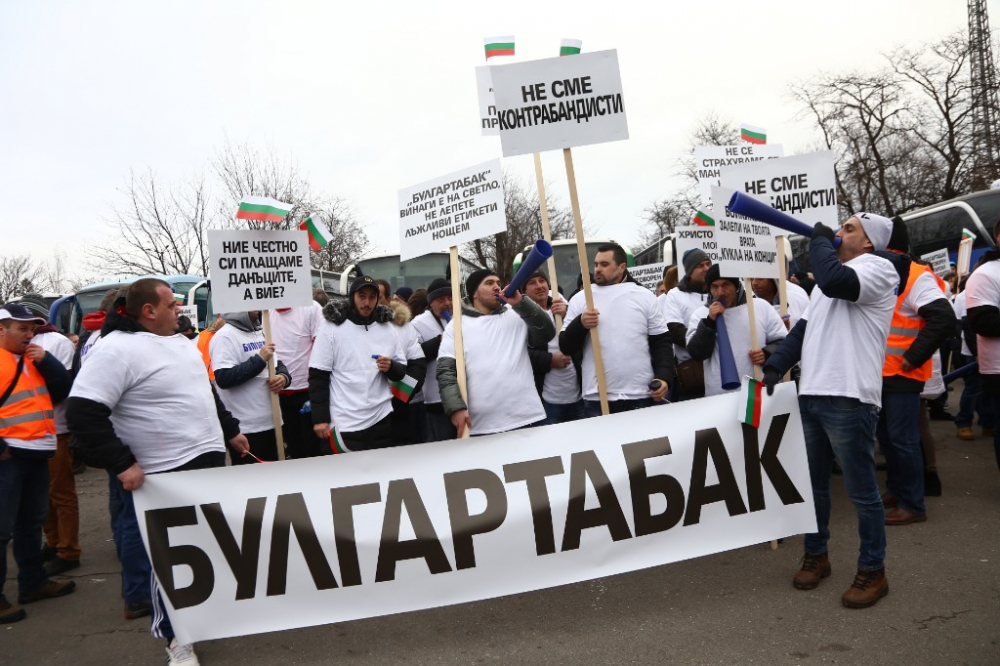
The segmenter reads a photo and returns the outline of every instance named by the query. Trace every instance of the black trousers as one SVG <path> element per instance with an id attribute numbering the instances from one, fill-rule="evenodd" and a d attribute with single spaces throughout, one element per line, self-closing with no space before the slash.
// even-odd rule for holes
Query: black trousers
<path id="1" fill-rule="evenodd" d="M 255 433 L 243 433 L 248 440 L 250 452 L 263 461 L 278 461 L 276 433 L 274 429 L 264 431 Z M 235 450 L 230 447 L 230 457 L 233 465 L 250 464 L 255 464 L 257 461 L 249 455 L 245 456 L 240 456 Z"/>
<path id="2" fill-rule="evenodd" d="M 299 459 L 323 455 L 324 441 L 315 436 L 312 426 L 311 413 L 302 414 L 301 409 L 309 399 L 308 390 L 296 393 L 279 395 L 279 402 L 283 423 L 283 432 L 288 458 Z"/>

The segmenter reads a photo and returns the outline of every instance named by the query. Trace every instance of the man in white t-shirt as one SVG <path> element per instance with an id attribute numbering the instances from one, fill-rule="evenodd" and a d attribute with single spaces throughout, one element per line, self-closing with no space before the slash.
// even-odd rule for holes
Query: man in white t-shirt
<path id="1" fill-rule="evenodd" d="M 754 376 L 754 365 L 763 366 L 766 360 L 765 347 L 768 353 L 786 336 L 786 330 L 780 317 L 774 309 L 760 299 L 754 299 L 757 346 L 751 347 L 749 307 L 745 291 L 739 279 L 722 277 L 718 263 L 708 270 L 705 280 L 712 298 L 712 305 L 695 310 L 687 327 L 687 349 L 693 359 L 704 362 L 705 396 L 712 396 L 727 392 L 722 387 L 722 373 L 717 331 L 718 317 L 723 316 L 735 365 L 735 379 L 741 382 L 744 376 Z M 730 391 L 740 391 L 737 387 Z"/>
<path id="2" fill-rule="evenodd" d="M 444 278 L 437 278 L 429 284 L 427 293 L 428 307 L 424 312 L 413 319 L 412 326 L 417 334 L 419 343 L 427 361 L 426 378 L 421 390 L 424 399 L 425 423 L 424 441 L 431 442 L 454 439 L 457 433 L 448 416 L 444 411 L 436 374 L 438 354 L 445 328 L 452 316 L 452 285 Z"/>
<path id="3" fill-rule="evenodd" d="M 573 359 L 559 350 L 559 340 L 555 335 L 545 348 L 529 348 L 537 389 L 546 413 L 545 425 L 569 422 L 583 418 L 585 414 L 581 388 L 581 377 L 578 363 L 574 363 Z M 549 296 L 550 288 L 547 276 L 539 269 L 525 282 L 524 293 L 547 313 L 554 323 L 556 315 L 564 319 L 569 305 L 557 294 Z"/>
<path id="4" fill-rule="evenodd" d="M 74 383 L 67 404 L 67 421 L 85 464 L 113 471 L 126 491 L 139 490 L 146 474 L 225 466 L 226 442 L 244 456 L 249 448 L 236 420 L 225 408 L 208 379 L 200 352 L 187 338 L 177 334 L 178 312 L 172 289 L 166 281 L 148 277 L 131 284 L 122 304 L 124 314 L 110 313 L 103 327 L 101 341 L 91 350 Z M 154 575 L 151 581 L 153 593 L 152 635 L 168 640 L 167 651 L 171 664 L 192 663 L 193 646 L 177 642 Z M 177 590 L 163 590 L 170 596 Z"/>
<path id="5" fill-rule="evenodd" d="M 976 334 L 976 349 L 984 396 L 993 402 L 994 414 L 1000 414 L 1000 335 L 1000 251 L 992 250 L 985 253 L 981 260 L 981 264 L 968 279 L 966 293 L 967 318 L 970 329 Z M 997 463 L 1000 467 L 1000 427 L 994 432 L 994 446 Z M 1000 237 L 1000 222 L 993 229 L 995 237 Z"/>
<path id="6" fill-rule="evenodd" d="M 817 284 L 806 312 L 764 366 L 764 380 L 771 392 L 783 374 L 801 359 L 800 408 L 809 462 L 818 532 L 805 535 L 805 553 L 800 571 L 792 578 L 795 588 L 811 590 L 832 573 L 827 551 L 831 508 L 830 481 L 834 453 L 840 462 L 847 490 L 858 517 L 860 549 L 855 581 L 841 599 L 846 608 L 870 607 L 889 592 L 885 571 L 885 514 L 875 473 L 875 438 L 882 391 L 882 367 L 900 278 L 890 262 L 873 254 L 886 248 L 893 226 L 888 218 L 863 212 L 845 221 L 836 235 L 843 242 L 838 250 L 833 248 L 834 231 L 819 222 L 814 228 L 808 252 Z"/>
<path id="7" fill-rule="evenodd" d="M 928 266 L 917 263 L 909 255 L 909 238 L 904 220 L 897 217 L 893 223 L 893 233 L 885 253 L 879 253 L 893 264 L 900 278 L 900 289 L 895 306 L 883 370 L 882 401 L 878 429 L 880 447 L 886 459 L 887 479 L 883 501 L 887 509 L 886 524 L 899 526 L 926 521 L 924 471 L 924 458 L 919 427 L 921 405 L 920 395 L 933 373 L 932 358 L 943 344 L 953 335 L 956 324 L 954 312 L 944 293 L 944 284 Z"/>
<path id="8" fill-rule="evenodd" d="M 672 343 L 676 366 L 676 386 L 672 398 L 677 401 L 704 397 L 703 362 L 692 359 L 686 348 L 688 331 L 687 327 L 693 313 L 699 308 L 709 303 L 705 281 L 705 276 L 712 263 L 707 253 L 697 247 L 685 252 L 681 261 L 685 274 L 676 286 L 657 299 L 657 304 L 667 325 Z"/>
<path id="9" fill-rule="evenodd" d="M 260 311 L 222 313 L 226 325 L 210 340 L 209 351 L 218 394 L 226 407 L 240 422 L 240 430 L 246 436 L 252 456 L 233 457 L 232 464 L 255 464 L 257 459 L 267 461 L 278 461 L 277 439 L 270 394 L 279 392 L 291 383 L 291 376 L 276 352 L 274 343 L 267 344 L 260 323 Z M 276 373 L 273 379 L 268 378 L 268 362 L 273 356 L 276 360 Z"/>
<path id="10" fill-rule="evenodd" d="M 447 325 L 439 348 L 437 374 L 444 409 L 460 436 L 467 426 L 473 436 L 504 432 L 539 424 L 545 419 L 545 412 L 535 388 L 527 346 L 544 347 L 555 334 L 553 322 L 544 311 L 518 291 L 504 302 L 501 297 L 501 282 L 498 274 L 483 268 L 470 274 L 466 282 L 466 292 L 472 304 L 463 304 L 462 315 L 463 348 L 467 381 L 468 403 L 462 398 L 457 381 L 456 351 L 453 321 Z"/>
<path id="11" fill-rule="evenodd" d="M 991 399 L 982 392 L 982 378 L 979 368 L 977 367 L 963 376 L 963 389 L 959 403 L 959 408 L 954 421 L 958 438 L 965 441 L 972 441 L 977 438 L 972 428 L 977 415 L 984 437 L 993 437 L 996 425 L 996 417 Z M 960 292 L 953 298 L 952 306 L 961 328 L 961 349 L 956 366 L 964 367 L 977 361 L 976 333 L 972 330 L 967 318 L 967 282 L 970 276 L 966 276 L 960 286 Z M 940 480 L 936 479 L 937 487 L 940 488 Z M 972 268 L 973 273 L 978 269 L 978 265 Z"/>
<path id="12" fill-rule="evenodd" d="M 425 377 L 426 362 L 418 344 L 404 344 L 404 337 L 396 330 L 395 313 L 386 305 L 379 305 L 380 291 L 376 281 L 368 276 L 359 276 L 349 287 L 348 303 L 342 310 L 332 301 L 323 310 L 325 320 L 313 348 L 309 363 L 309 387 L 314 432 L 323 440 L 331 443 L 330 452 L 366 450 L 390 447 L 405 443 L 398 439 L 392 423 L 392 407 L 393 387 L 405 384 L 412 389 Z"/>
<path id="13" fill-rule="evenodd" d="M 624 249 L 615 243 L 599 246 L 594 263 L 593 310 L 588 310 L 584 293 L 580 292 L 571 299 L 560 337 L 560 351 L 571 356 L 582 355 L 582 373 L 583 395 L 587 417 L 601 415 L 600 398 L 593 351 L 589 330 L 598 326 L 610 412 L 616 413 L 650 406 L 664 399 L 674 378 L 674 359 L 667 324 L 652 292 L 635 282 L 628 273 Z"/>
<path id="14" fill-rule="evenodd" d="M 313 300 L 309 306 L 271 310 L 270 318 L 272 339 L 277 356 L 282 359 L 291 377 L 291 383 L 279 392 L 279 402 L 283 423 L 283 434 L 289 456 L 296 459 L 322 455 L 323 443 L 313 433 L 311 416 L 301 411 L 309 398 L 308 387 L 308 363 L 314 341 L 323 322 L 322 307 Z"/>

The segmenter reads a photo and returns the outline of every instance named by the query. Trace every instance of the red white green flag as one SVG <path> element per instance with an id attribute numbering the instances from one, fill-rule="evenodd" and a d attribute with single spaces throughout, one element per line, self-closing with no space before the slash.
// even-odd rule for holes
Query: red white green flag
<path id="1" fill-rule="evenodd" d="M 515 52 L 514 36 L 500 36 L 496 37 L 484 38 L 485 54 L 487 60 L 492 57 L 497 56 L 513 56 Z"/>
<path id="2" fill-rule="evenodd" d="M 715 227 L 715 220 L 705 212 L 698 210 L 692 219 L 692 223 L 699 226 L 708 226 Z"/>
<path id="3" fill-rule="evenodd" d="M 758 145 L 762 145 L 766 144 L 766 130 L 763 128 L 757 127 L 744 123 L 741 127 L 741 140 Z"/>
<path id="4" fill-rule="evenodd" d="M 760 428 L 761 408 L 765 386 L 763 382 L 748 377 L 746 382 L 741 385 L 739 405 L 737 416 L 737 420 L 756 428 Z"/>
<path id="5" fill-rule="evenodd" d="M 966 228 L 962 228 L 962 240 L 976 240 L 976 234 L 972 231 L 971 231 Z"/>
<path id="6" fill-rule="evenodd" d="M 562 39 L 561 42 L 560 53 L 560 57 L 579 54 L 582 48 L 582 40 L 572 39 Z"/>
<path id="7" fill-rule="evenodd" d="M 243 219 L 268 222 L 280 222 L 286 217 L 293 206 L 269 197 L 248 196 L 243 196 L 236 214 L 236 219 Z"/>
<path id="8" fill-rule="evenodd" d="M 404 402 L 409 401 L 418 383 L 418 381 L 406 374 L 402 380 L 391 382 L 390 389 L 393 396 Z"/>
<path id="9" fill-rule="evenodd" d="M 184 305 L 184 303 L 186 299 L 184 295 L 175 293 L 173 294 L 175 302 L 180 305 Z"/>
<path id="10" fill-rule="evenodd" d="M 323 232 L 322 226 L 317 215 L 310 215 L 307 219 L 300 224 L 298 228 L 307 232 L 309 237 L 309 243 L 311 250 L 318 252 L 330 242 Z"/>
<path id="11" fill-rule="evenodd" d="M 336 427 L 332 427 L 330 434 L 330 441 L 331 449 L 334 454 L 341 453 L 346 453 L 351 451 L 344 444 L 341 436 Z"/>

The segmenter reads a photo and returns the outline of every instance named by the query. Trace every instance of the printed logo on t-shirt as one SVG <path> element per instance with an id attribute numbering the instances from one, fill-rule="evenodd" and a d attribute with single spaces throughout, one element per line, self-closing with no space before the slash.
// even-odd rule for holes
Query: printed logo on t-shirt
<path id="1" fill-rule="evenodd" d="M 243 351 L 248 352 L 256 351 L 265 346 L 265 341 L 253 341 L 255 342 L 242 343 Z"/>

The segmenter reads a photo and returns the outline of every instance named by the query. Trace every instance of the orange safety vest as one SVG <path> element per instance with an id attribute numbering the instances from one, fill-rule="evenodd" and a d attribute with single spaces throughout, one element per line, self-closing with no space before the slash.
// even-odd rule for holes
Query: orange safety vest
<path id="1" fill-rule="evenodd" d="M 0 410 L 0 438 L 10 438 L 28 441 L 39 439 L 56 434 L 53 406 L 44 380 L 31 359 L 26 358 L 22 372 L 11 394 Z M 7 350 L 0 349 L 0 391 L 5 390 L 14 378 L 18 363 L 16 357 Z"/>
<path id="2" fill-rule="evenodd" d="M 909 317 L 901 314 L 901 307 L 916 281 L 926 272 L 934 277 L 942 291 L 944 297 L 944 283 L 929 267 L 915 263 L 911 263 L 906 287 L 898 296 L 891 323 L 890 333 L 887 340 L 885 361 L 882 373 L 883 377 L 902 376 L 925 382 L 932 377 L 932 359 L 928 359 L 923 365 L 910 371 L 902 370 L 903 356 L 927 322 L 921 316 Z"/>
<path id="3" fill-rule="evenodd" d="M 215 335 L 215 331 L 203 330 L 198 334 L 197 343 L 197 347 L 202 355 L 203 361 L 207 369 L 210 380 L 214 382 L 215 378 L 214 372 L 211 366 L 211 359 L 209 353 L 209 344 L 211 340 Z"/>

